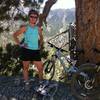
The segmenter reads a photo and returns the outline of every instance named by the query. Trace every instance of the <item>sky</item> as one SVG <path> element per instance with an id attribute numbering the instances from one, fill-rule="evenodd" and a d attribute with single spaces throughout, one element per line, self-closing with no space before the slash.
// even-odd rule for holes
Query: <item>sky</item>
<path id="1" fill-rule="evenodd" d="M 64 9 L 75 8 L 75 0 L 58 0 L 53 6 L 51 9 L 56 9 L 63 8 Z"/>

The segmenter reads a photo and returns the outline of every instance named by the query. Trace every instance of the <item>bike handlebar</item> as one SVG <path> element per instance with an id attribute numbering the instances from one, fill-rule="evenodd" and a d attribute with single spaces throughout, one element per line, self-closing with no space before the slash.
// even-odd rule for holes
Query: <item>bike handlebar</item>
<path id="1" fill-rule="evenodd" d="M 49 47 L 54 47 L 54 48 L 63 52 L 69 52 L 65 50 L 61 48 L 60 48 L 49 42 L 47 43 L 51 46 Z"/>

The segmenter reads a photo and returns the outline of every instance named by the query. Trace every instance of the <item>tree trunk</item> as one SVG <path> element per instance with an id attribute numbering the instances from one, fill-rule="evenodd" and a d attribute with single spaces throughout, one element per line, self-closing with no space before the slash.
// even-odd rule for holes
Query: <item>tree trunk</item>
<path id="1" fill-rule="evenodd" d="M 85 50 L 84 51 L 84 53 L 80 53 L 78 56 L 78 63 L 81 64 L 86 62 L 99 63 L 100 61 L 100 0 L 75 0 L 76 6 L 76 28 L 77 44 L 77 49 Z"/>

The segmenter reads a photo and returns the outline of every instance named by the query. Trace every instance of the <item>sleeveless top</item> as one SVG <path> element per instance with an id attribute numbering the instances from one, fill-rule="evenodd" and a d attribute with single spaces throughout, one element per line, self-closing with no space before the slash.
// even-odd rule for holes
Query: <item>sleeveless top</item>
<path id="1" fill-rule="evenodd" d="M 26 29 L 26 32 L 24 32 L 24 44 L 25 44 L 27 49 L 36 50 L 38 50 L 39 49 L 38 38 L 39 33 L 38 28 L 38 26 L 31 27 L 29 24 Z"/>

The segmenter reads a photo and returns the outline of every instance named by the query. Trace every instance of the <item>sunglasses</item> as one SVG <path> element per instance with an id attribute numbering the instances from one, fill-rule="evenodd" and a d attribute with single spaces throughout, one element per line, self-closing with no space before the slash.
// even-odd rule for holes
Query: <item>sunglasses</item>
<path id="1" fill-rule="evenodd" d="M 35 16 L 30 16 L 30 18 L 34 18 L 37 19 L 39 17 Z"/>

